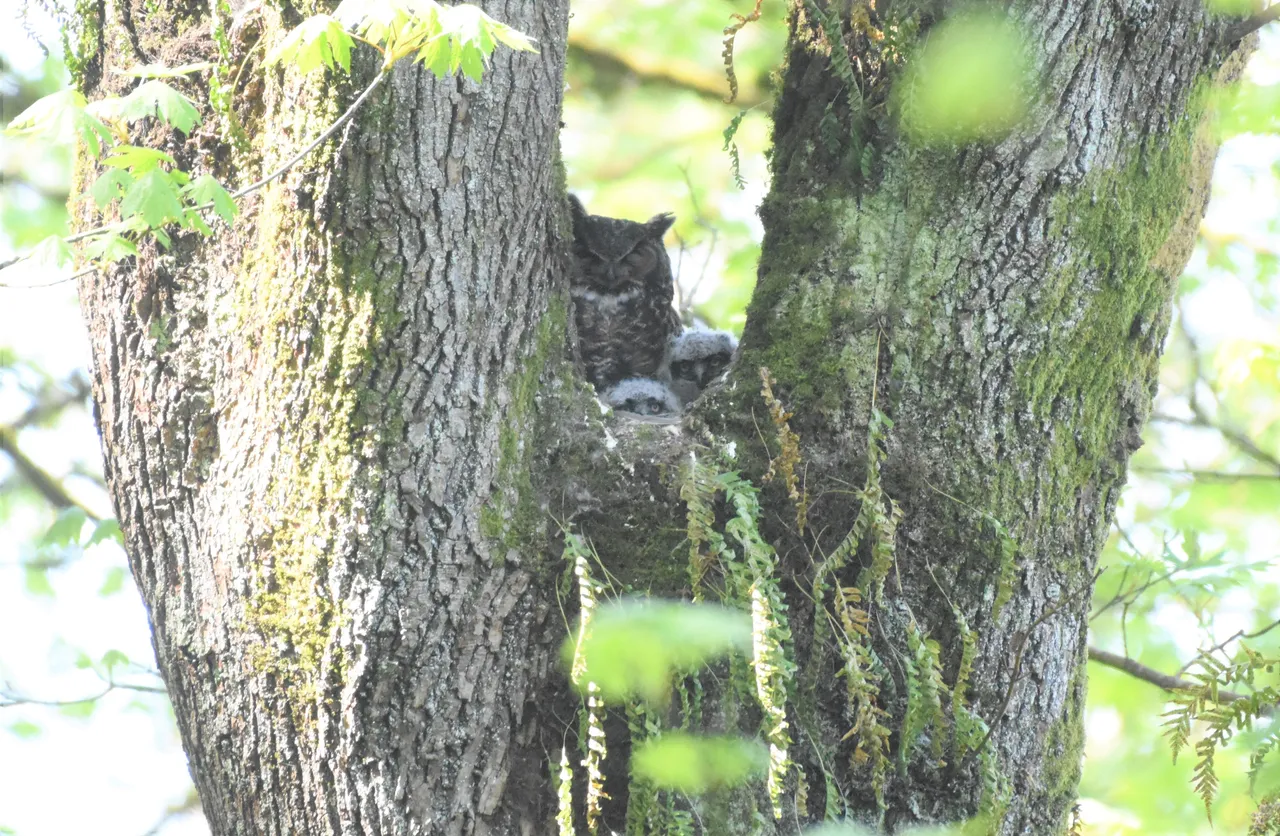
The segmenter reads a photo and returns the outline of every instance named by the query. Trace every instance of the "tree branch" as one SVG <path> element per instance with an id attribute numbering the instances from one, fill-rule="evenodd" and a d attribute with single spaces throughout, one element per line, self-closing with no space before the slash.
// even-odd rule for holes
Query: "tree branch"
<path id="1" fill-rule="evenodd" d="M 1201 480 L 1280 480 L 1280 473 L 1233 472 L 1227 471 L 1186 469 L 1142 466 L 1133 466 L 1132 471 L 1140 473 L 1163 475 L 1186 476 Z"/>
<path id="2" fill-rule="evenodd" d="M 1186 690 L 1196 688 L 1198 684 L 1189 680 L 1163 673 L 1122 655 L 1112 653 L 1090 646 L 1088 650 L 1088 656 L 1091 661 L 1125 672 L 1136 678 L 1154 685 L 1166 691 Z M 1216 692 L 1220 703 L 1228 703 L 1246 699 L 1244 695 L 1234 692 L 1220 689 Z"/>
<path id="3" fill-rule="evenodd" d="M 630 74 L 644 82 L 662 85 L 691 92 L 722 104 L 728 91 L 723 72 L 707 72 L 701 67 L 687 62 L 673 63 L 665 59 L 634 54 L 621 54 L 610 51 L 577 30 L 569 36 L 569 56 L 584 61 L 597 69 L 622 74 Z M 762 103 L 767 99 L 757 85 L 747 82 L 741 85 L 735 105 L 747 110 Z"/>
<path id="4" fill-rule="evenodd" d="M 100 517 L 68 492 L 61 482 L 42 468 L 21 450 L 17 441 L 17 433 L 14 428 L 0 425 L 0 451 L 8 454 L 19 474 L 53 505 L 59 509 L 74 507 L 83 511 L 88 519 L 95 523 L 101 521 Z"/>
<path id="5" fill-rule="evenodd" d="M 1274 3 L 1260 12 L 1234 24 L 1225 31 L 1224 40 L 1227 44 L 1234 44 L 1266 25 L 1280 18 L 1280 3 Z"/>

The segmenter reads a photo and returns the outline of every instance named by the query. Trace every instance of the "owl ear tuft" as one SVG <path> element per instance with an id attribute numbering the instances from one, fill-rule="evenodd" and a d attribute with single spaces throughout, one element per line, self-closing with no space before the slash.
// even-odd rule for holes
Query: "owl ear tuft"
<path id="1" fill-rule="evenodd" d="M 648 237 L 661 240 L 673 224 L 676 218 L 674 214 L 670 213 L 661 213 L 653 217 L 644 224 Z"/>
<path id="2" fill-rule="evenodd" d="M 567 195 L 571 213 L 573 231 L 575 238 L 582 239 L 584 231 L 584 225 L 588 215 L 582 202 L 576 195 L 570 193 Z"/>

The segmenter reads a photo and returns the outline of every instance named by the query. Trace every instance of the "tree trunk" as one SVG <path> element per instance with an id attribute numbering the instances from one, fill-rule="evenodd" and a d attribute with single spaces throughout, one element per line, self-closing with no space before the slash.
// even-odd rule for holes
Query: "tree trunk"
<path id="1" fill-rule="evenodd" d="M 860 63 L 863 105 L 853 104 L 840 56 L 871 54 L 867 27 L 797 3 L 776 128 L 759 282 L 733 375 L 674 432 L 603 419 L 567 360 L 566 223 L 557 139 L 568 9 L 565 1 L 508 0 L 485 11 L 537 39 L 539 54 L 498 52 L 481 85 L 402 66 L 355 121 L 283 179 L 250 198 L 243 218 L 208 242 L 188 237 L 82 281 L 107 475 L 204 810 L 215 833 L 550 833 L 557 807 L 551 776 L 578 723 L 556 655 L 565 628 L 557 586 L 564 575 L 557 521 L 581 530 L 622 583 L 667 595 L 687 592 L 688 568 L 671 553 L 686 538 L 686 504 L 699 502 L 698 472 L 736 468 L 758 485 L 778 453 L 758 371 L 767 366 L 794 430 L 808 508 L 798 521 L 780 469 L 761 495 L 760 531 L 778 555 L 776 580 L 788 603 L 796 674 L 786 704 L 792 732 L 785 819 L 758 818 L 751 829 L 787 832 L 831 809 L 885 827 L 986 815 L 992 833 L 1061 833 L 1076 790 L 1082 747 L 1085 622 L 1095 561 L 1151 400 L 1174 287 L 1203 211 L 1214 148 L 1200 125 L 1212 85 L 1241 67 L 1198 0 L 1154 4 L 1020 3 L 1044 87 L 1029 122 L 1007 140 L 946 150 L 916 148 L 898 136 L 890 103 L 894 66 Z M 374 68 L 357 60 L 354 83 L 255 67 L 229 114 L 207 113 L 209 131 L 186 141 L 156 130 L 144 138 L 232 183 L 250 183 L 339 115 Z M 127 0 L 118 19 L 87 21 L 79 81 L 90 95 L 128 82 L 108 71 L 144 61 L 239 63 L 298 19 L 294 10 L 248 8 L 210 42 L 206 12 L 166 0 L 145 17 Z M 860 705 L 832 675 L 851 663 L 827 626 L 840 595 L 886 554 L 893 560 L 882 591 L 864 587 L 866 705 L 885 712 L 887 770 L 865 764 L 865 734 L 844 739 Z M 943 11 L 882 8 L 881 21 L 914 22 L 922 39 Z M 606 789 L 623 808 L 629 793 L 617 750 Z M 855 517 L 883 522 L 848 552 Z M 707 833 L 729 832 L 710 808 L 698 810 Z M 733 510 L 711 497 L 719 524 Z"/>

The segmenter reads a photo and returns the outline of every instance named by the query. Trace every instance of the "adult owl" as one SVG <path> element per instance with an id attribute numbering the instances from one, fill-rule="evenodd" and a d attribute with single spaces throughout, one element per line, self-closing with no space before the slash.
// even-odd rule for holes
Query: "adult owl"
<path id="1" fill-rule="evenodd" d="M 675 220 L 671 213 L 658 214 L 645 223 L 588 214 L 579 199 L 570 195 L 576 267 L 570 284 L 580 351 L 588 378 L 602 393 L 624 379 L 641 378 L 667 379 L 669 354 L 674 339 L 683 327 L 673 304 L 673 276 L 662 238 Z"/>

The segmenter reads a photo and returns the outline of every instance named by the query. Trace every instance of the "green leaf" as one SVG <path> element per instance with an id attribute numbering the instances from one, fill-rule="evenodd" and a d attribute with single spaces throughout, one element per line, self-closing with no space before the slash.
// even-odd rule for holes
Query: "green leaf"
<path id="1" fill-rule="evenodd" d="M 466 46 L 462 48 L 461 59 L 461 68 L 466 76 L 477 82 L 482 79 L 484 68 L 484 60 L 483 55 L 480 50 L 472 46 Z"/>
<path id="2" fill-rule="evenodd" d="M 47 546 L 62 546 L 79 545 L 81 540 L 81 533 L 87 521 L 87 516 L 81 508 L 72 507 L 62 510 L 53 523 L 39 541 L 40 545 Z"/>
<path id="3" fill-rule="evenodd" d="M 462 46 L 480 46 L 481 34 L 488 25 L 495 22 L 475 5 L 461 4 L 454 6 L 443 6 L 440 11 L 439 22 L 442 35 L 448 36 Z M 490 37 L 489 42 L 491 51 L 493 42 Z"/>
<path id="4" fill-rule="evenodd" d="M 24 720 L 20 720 L 13 723 L 9 726 L 9 731 L 16 736 L 23 739 L 31 739 L 39 736 L 43 732 L 41 727 L 29 721 Z M 1 828 L 0 832 L 4 832 Z"/>
<path id="5" fill-rule="evenodd" d="M 89 192 L 99 210 L 103 210 L 114 200 L 120 197 L 134 181 L 133 176 L 126 170 L 119 168 L 108 168 L 98 177 L 90 188 Z"/>
<path id="6" fill-rule="evenodd" d="M 4 133 L 15 136 L 36 136 L 49 138 L 56 142 L 68 143 L 78 139 L 84 142 L 94 157 L 100 156 L 103 149 L 113 144 L 115 139 L 107 125 L 87 111 L 87 103 L 83 95 L 74 90 L 64 90 L 38 99 L 9 123 Z"/>
<path id="7" fill-rule="evenodd" d="M 769 757 L 768 750 L 762 743 L 731 736 L 699 737 L 675 730 L 644 741 L 635 748 L 632 755 L 632 769 L 634 773 L 660 787 L 694 795 L 713 789 L 738 785 L 763 774 L 768 765 Z"/>
<path id="8" fill-rule="evenodd" d="M 125 70 L 115 70 L 116 74 L 140 78 L 175 78 L 212 69 L 217 65 L 211 62 L 199 62 L 172 67 L 168 67 L 162 64 L 154 64 L 138 65 Z"/>
<path id="9" fill-rule="evenodd" d="M 120 666 L 125 666 L 131 663 L 125 654 L 117 650 L 112 649 L 107 651 L 103 656 L 101 660 L 101 665 L 109 673 L 113 667 Z"/>
<path id="10" fill-rule="evenodd" d="M 451 61 L 452 51 L 447 40 L 441 39 L 434 41 L 425 49 L 419 53 L 419 58 L 436 77 L 446 77 L 451 71 Z"/>
<path id="11" fill-rule="evenodd" d="M 57 271 L 74 263 L 74 255 L 69 246 L 61 236 L 53 235 L 46 238 L 37 245 L 30 254 L 29 259 L 37 266 L 53 271 Z"/>
<path id="12" fill-rule="evenodd" d="M 502 23 L 492 21 L 489 30 L 496 40 L 510 48 L 518 51 L 537 52 L 532 39 L 520 32 Z"/>
<path id="13" fill-rule="evenodd" d="M 194 230 L 205 236 L 211 236 L 213 233 L 212 229 L 204 219 L 202 213 L 195 209 L 186 209 L 181 224 L 181 228 Z"/>
<path id="14" fill-rule="evenodd" d="M 589 624 L 586 638 L 580 644 L 572 637 L 564 646 L 566 661 L 573 657 L 575 649 L 580 649 L 585 667 L 584 683 L 593 681 L 607 700 L 620 701 L 634 694 L 655 702 L 665 699 L 673 673 L 692 671 L 709 660 L 727 653 L 734 648 L 749 649 L 751 645 L 751 623 L 747 613 L 714 605 L 643 601 L 629 601 L 601 607 Z"/>
<path id="15" fill-rule="evenodd" d="M 902 124 L 908 135 L 923 144 L 966 142 L 997 138 L 1014 129 L 1028 106 L 1029 70 L 1023 33 L 1006 17 L 983 12 L 964 12 L 940 23 L 927 37 L 918 55 L 910 62 L 903 81 L 894 88 L 901 91 Z"/>
<path id="16" fill-rule="evenodd" d="M 185 134 L 189 134 L 192 127 L 200 121 L 199 112 L 191 100 L 163 81 L 151 80 L 143 83 L 123 99 L 120 112 L 123 117 L 131 122 L 158 115 L 165 123 Z"/>
<path id="17" fill-rule="evenodd" d="M 184 209 L 179 196 L 178 188 L 168 173 L 157 168 L 147 172 L 128 190 L 121 203 L 120 211 L 123 218 L 139 217 L 153 230 L 171 222 L 180 221 L 183 216 Z"/>
<path id="18" fill-rule="evenodd" d="M 116 594 L 122 591 L 124 587 L 124 582 L 127 575 L 126 570 L 122 567 L 116 566 L 107 570 L 105 579 L 98 592 L 99 596 L 106 597 Z"/>
<path id="19" fill-rule="evenodd" d="M 1260 85 L 1250 81 L 1241 81 L 1225 95 L 1230 105 L 1220 117 L 1220 130 L 1224 138 L 1243 133 L 1267 134 L 1280 131 L 1280 84 Z M 1225 255 L 1226 248 L 1219 248 Z"/>
<path id="20" fill-rule="evenodd" d="M 49 580 L 47 568 L 39 566 L 26 566 L 24 573 L 24 587 L 29 594 L 40 597 L 54 598 L 54 590 Z"/>
<path id="21" fill-rule="evenodd" d="M 302 73 L 308 73 L 323 66 L 332 69 L 339 67 L 345 72 L 350 72 L 350 54 L 354 41 L 338 19 L 329 15 L 322 14 L 309 17 L 288 33 L 276 47 L 268 53 L 265 60 L 267 64 L 292 61 Z"/>
<path id="22" fill-rule="evenodd" d="M 97 706 L 97 700 L 85 700 L 59 706 L 59 712 L 66 717 L 81 719 L 87 719 L 93 714 Z"/>
<path id="23" fill-rule="evenodd" d="M 234 200 L 226 190 L 215 178 L 208 174 L 202 174 L 185 187 L 184 192 L 188 195 L 192 202 L 200 206 L 207 204 L 212 204 L 214 212 L 225 221 L 229 223 L 233 220 L 238 212 L 238 208 Z"/>
<path id="24" fill-rule="evenodd" d="M 136 176 L 157 168 L 162 164 L 176 165 L 176 160 L 170 155 L 160 150 L 139 146 L 123 145 L 113 149 L 114 153 L 102 161 L 103 165 L 110 167 L 129 170 Z"/>
<path id="25" fill-rule="evenodd" d="M 85 255 L 92 260 L 97 260 L 108 263 L 113 263 L 124 258 L 138 255 L 138 250 L 135 244 L 117 233 L 109 233 L 90 239 L 85 245 Z"/>
<path id="26" fill-rule="evenodd" d="M 123 547 L 123 536 L 117 518 L 107 518 L 98 523 L 85 545 L 89 547 L 108 540 L 112 540 Z"/>

